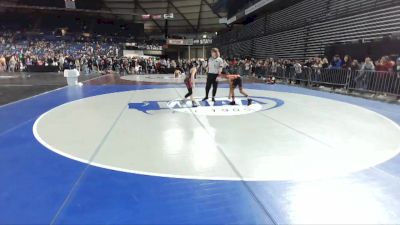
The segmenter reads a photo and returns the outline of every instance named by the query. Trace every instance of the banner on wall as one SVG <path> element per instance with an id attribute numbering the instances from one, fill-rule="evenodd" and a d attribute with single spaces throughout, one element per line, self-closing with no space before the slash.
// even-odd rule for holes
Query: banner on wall
<path id="1" fill-rule="evenodd" d="M 144 55 L 144 54 L 143 50 L 123 50 L 123 56 L 128 57 L 143 57 Z"/>
<path id="2" fill-rule="evenodd" d="M 168 39 L 167 42 L 168 45 L 173 45 L 182 46 L 193 45 L 193 39 Z"/>
<path id="3" fill-rule="evenodd" d="M 213 42 L 213 40 L 211 39 L 195 39 L 193 42 L 194 45 L 211 45 Z"/>

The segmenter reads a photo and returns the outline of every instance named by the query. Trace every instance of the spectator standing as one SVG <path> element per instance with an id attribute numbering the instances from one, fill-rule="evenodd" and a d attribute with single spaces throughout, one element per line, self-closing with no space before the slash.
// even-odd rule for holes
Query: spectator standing
<path id="1" fill-rule="evenodd" d="M 81 71 L 81 67 L 80 62 L 78 58 L 76 58 L 75 61 L 75 68 L 79 71 Z"/>
<path id="2" fill-rule="evenodd" d="M 384 56 L 377 62 L 376 67 L 376 69 L 378 72 L 373 82 L 373 90 L 377 92 L 385 92 L 389 91 L 390 87 L 387 85 L 393 85 L 388 83 L 388 81 L 392 80 L 394 75 L 392 72 L 394 71 L 395 63 L 395 62 L 391 60 L 388 56 Z"/>
<path id="3" fill-rule="evenodd" d="M 395 87 L 397 87 L 395 94 L 397 94 L 397 99 L 400 99 L 400 56 L 398 59 L 397 57 L 395 69 L 396 77 L 396 82 Z"/>
<path id="4" fill-rule="evenodd" d="M 65 59 L 63 55 L 60 55 L 58 62 L 59 68 L 59 72 L 62 72 L 63 71 L 65 66 L 64 67 L 65 63 Z"/>
<path id="5" fill-rule="evenodd" d="M 358 61 L 359 60 L 353 60 L 351 64 L 350 70 L 351 69 L 352 71 L 356 71 L 360 70 L 360 65 Z"/>
<path id="6" fill-rule="evenodd" d="M 396 64 L 395 71 L 397 74 L 398 78 L 400 78 L 400 56 L 398 59 L 397 57 Z"/>
<path id="7" fill-rule="evenodd" d="M 321 58 L 317 57 L 318 58 L 315 58 L 313 63 L 311 67 L 312 69 L 312 74 L 311 72 L 312 80 L 312 81 L 317 82 L 321 81 L 320 80 L 320 77 L 322 72 L 321 69 L 322 69 L 324 65 L 323 64 L 323 60 L 322 62 Z M 326 67 L 329 67 L 328 62 L 325 64 L 327 64 Z M 318 86 L 318 83 L 317 85 L 314 86 Z"/>
<path id="8" fill-rule="evenodd" d="M 11 56 L 9 61 L 9 65 L 8 72 L 15 72 L 16 65 L 17 63 L 17 59 L 16 61 L 15 56 Z"/>
<path id="9" fill-rule="evenodd" d="M 6 60 L 4 56 L 5 55 L 0 55 L 0 72 L 4 72 L 6 69 Z"/>
<path id="10" fill-rule="evenodd" d="M 377 71 L 388 72 L 392 72 L 394 68 L 395 64 L 395 62 L 391 60 L 390 60 L 389 56 L 383 56 L 378 63 L 377 62 L 376 69 Z"/>
<path id="11" fill-rule="evenodd" d="M 342 69 L 343 65 L 343 61 L 341 60 L 340 55 L 335 55 L 333 58 L 331 65 L 331 67 L 329 68 L 336 69 Z"/>
<path id="12" fill-rule="evenodd" d="M 300 61 L 296 61 L 293 66 L 295 71 L 295 80 L 296 84 L 300 82 L 300 80 L 298 80 L 302 78 L 302 65 L 298 62 Z"/>
<path id="13" fill-rule="evenodd" d="M 366 57 L 364 62 L 361 67 L 361 71 L 375 71 L 375 66 L 373 62 L 370 57 Z"/>
<path id="14" fill-rule="evenodd" d="M 343 60 L 342 67 L 342 68 L 347 70 L 351 70 L 352 64 L 352 60 L 351 56 L 347 55 L 346 54 Z"/>
<path id="15" fill-rule="evenodd" d="M 328 58 L 324 57 L 322 61 L 322 68 L 325 69 L 329 68 L 329 63 Z"/>

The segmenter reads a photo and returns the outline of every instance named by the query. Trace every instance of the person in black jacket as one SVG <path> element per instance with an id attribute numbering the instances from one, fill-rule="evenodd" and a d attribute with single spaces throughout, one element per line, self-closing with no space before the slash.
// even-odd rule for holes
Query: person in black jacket
<path id="1" fill-rule="evenodd" d="M 352 56 L 346 55 L 345 56 L 343 62 L 342 68 L 348 70 L 350 70 L 352 67 L 352 61 L 353 61 L 351 57 Z"/>

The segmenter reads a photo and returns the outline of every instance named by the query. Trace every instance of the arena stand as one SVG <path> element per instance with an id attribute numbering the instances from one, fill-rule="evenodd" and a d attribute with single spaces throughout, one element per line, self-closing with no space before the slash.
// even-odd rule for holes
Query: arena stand
<path id="1" fill-rule="evenodd" d="M 228 56 L 248 56 L 256 58 L 277 57 L 281 58 L 304 59 L 323 54 L 326 46 L 332 43 L 357 41 L 361 39 L 368 40 L 374 39 L 388 35 L 397 32 L 400 27 L 400 19 L 398 16 L 400 12 L 400 2 L 393 0 L 365 0 L 361 1 L 357 0 L 344 1 L 318 0 L 306 0 L 280 11 L 266 15 L 247 25 L 242 28 L 230 31 L 220 35 L 214 40 L 214 44 L 221 49 L 223 55 Z M 390 26 L 385 25 L 388 21 L 392 22 Z M 243 47 L 238 48 L 239 44 Z"/>
<path id="2" fill-rule="evenodd" d="M 336 1 L 328 0 L 305 0 L 282 10 L 261 16 L 253 22 L 217 36 L 214 41 L 214 45 L 220 48 L 223 55 L 227 58 L 248 59 L 252 58 L 251 66 L 255 76 L 270 78 L 274 76 L 286 83 L 301 83 L 311 87 L 320 86 L 327 86 L 335 89 L 339 88 L 348 91 L 357 91 L 370 92 L 377 94 L 400 96 L 400 79 L 399 66 L 393 65 L 392 71 L 381 71 L 377 67 L 376 71 L 362 71 L 361 67 L 366 57 L 370 56 L 377 66 L 381 57 L 376 50 L 367 54 L 357 54 L 356 62 L 357 66 L 348 70 L 340 68 L 312 68 L 310 62 L 317 58 L 321 60 L 324 55 L 330 61 L 332 54 L 326 54 L 331 46 L 340 43 L 374 43 L 378 45 L 400 30 L 400 1 L 390 0 L 340 0 Z M 389 48 L 384 51 L 378 51 L 386 55 L 399 56 L 397 48 Z M 296 72 L 294 66 L 297 63 L 301 64 L 301 70 Z M 271 60 L 277 64 L 276 69 L 271 70 Z M 391 57 L 391 63 L 394 64 L 397 58 Z M 365 44 L 361 47 L 366 48 Z"/>

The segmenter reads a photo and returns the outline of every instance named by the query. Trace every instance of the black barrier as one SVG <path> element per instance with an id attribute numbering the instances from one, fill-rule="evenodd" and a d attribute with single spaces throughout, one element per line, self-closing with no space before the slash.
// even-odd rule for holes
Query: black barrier
<path id="1" fill-rule="evenodd" d="M 39 72 L 43 73 L 50 72 L 58 72 L 59 68 L 58 66 L 26 66 L 26 72 Z"/>

